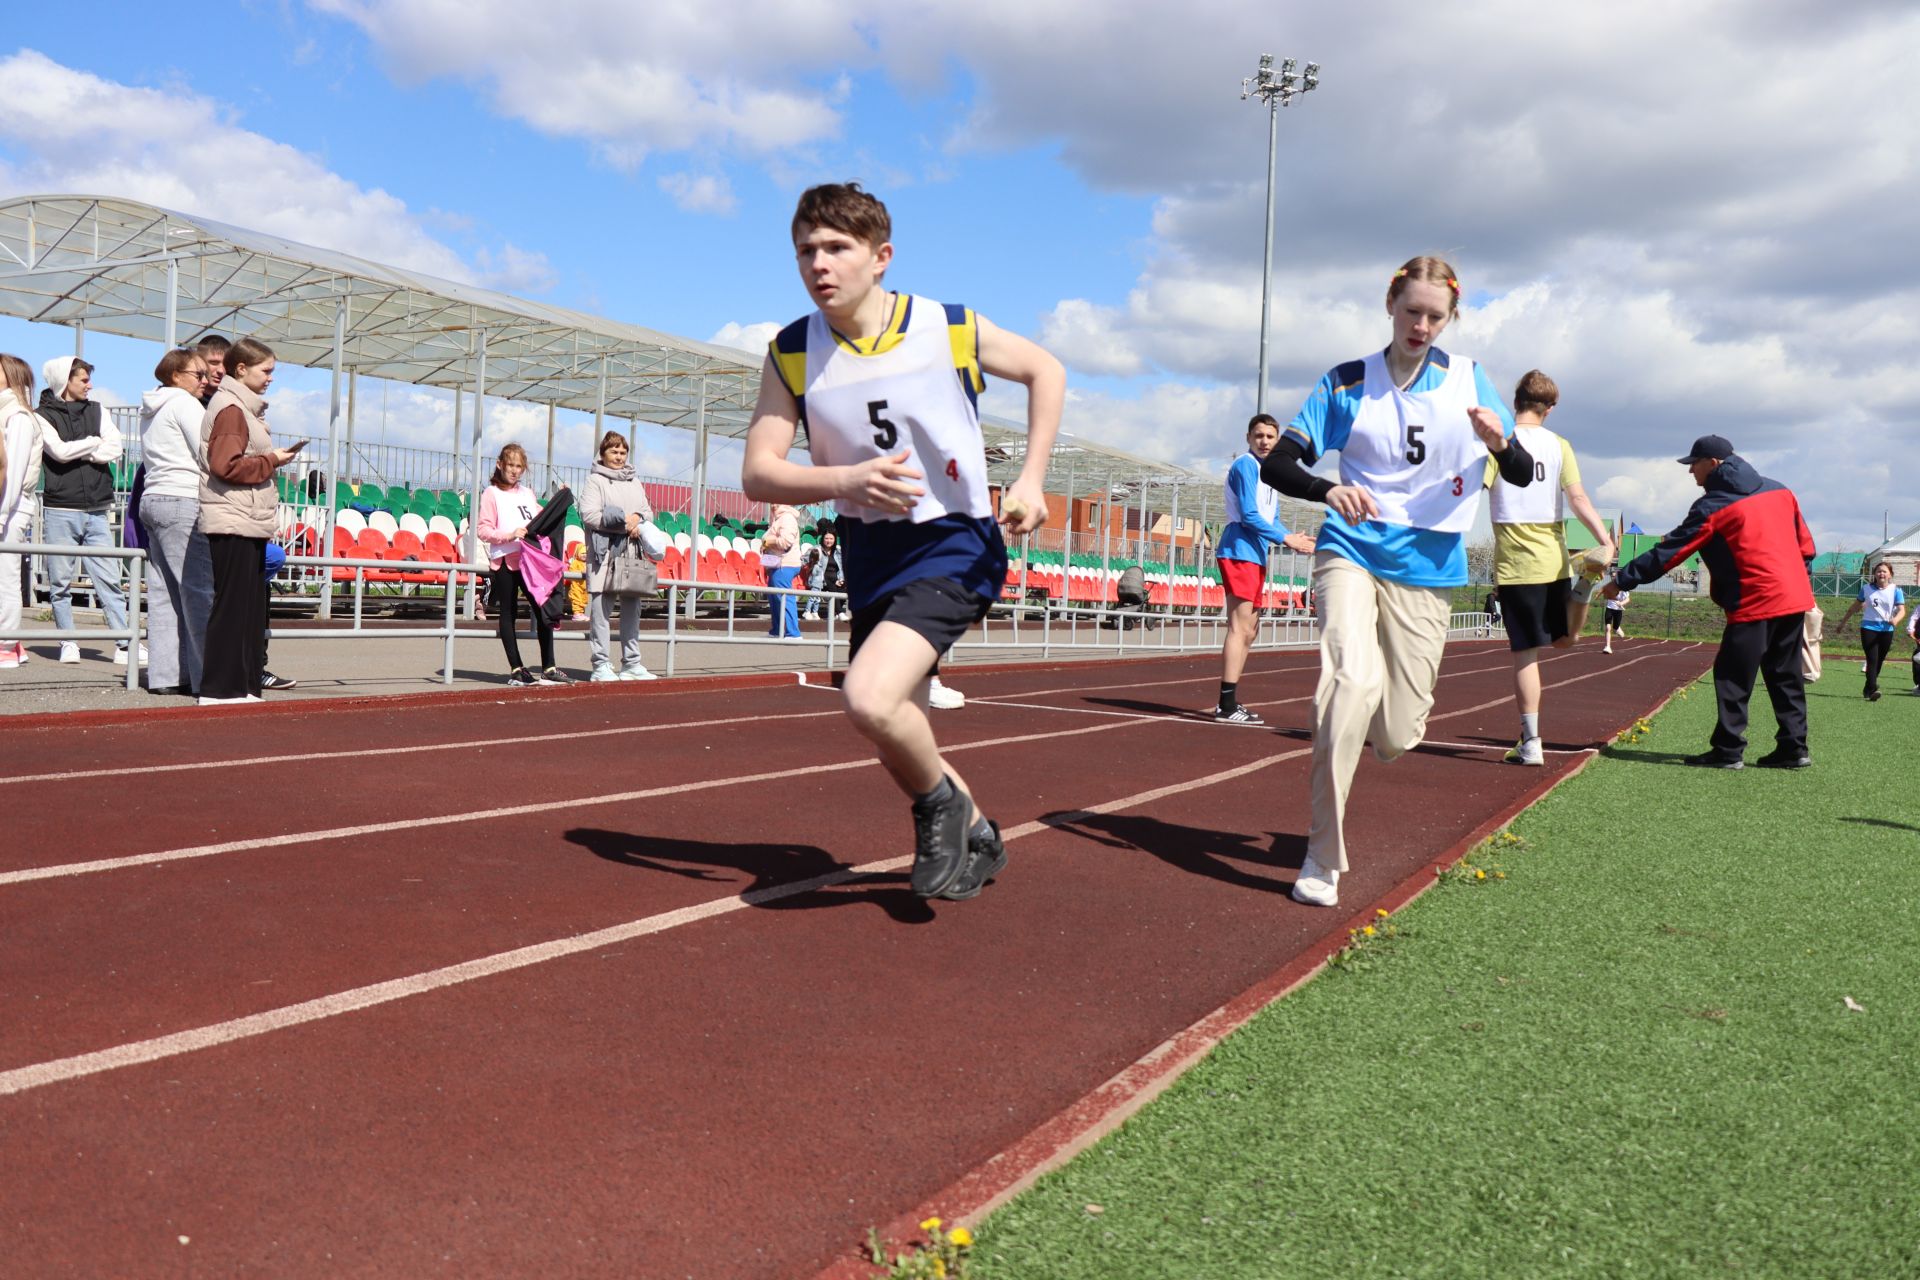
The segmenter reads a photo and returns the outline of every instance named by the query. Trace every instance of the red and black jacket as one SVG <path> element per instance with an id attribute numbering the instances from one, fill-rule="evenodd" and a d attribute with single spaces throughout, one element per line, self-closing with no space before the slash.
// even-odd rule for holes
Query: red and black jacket
<path id="1" fill-rule="evenodd" d="M 1816 549 L 1793 492 L 1777 482 L 1760 476 L 1744 459 L 1735 454 L 1722 462 L 1706 479 L 1704 495 L 1693 504 L 1684 521 L 1653 548 L 1622 567 L 1615 576 L 1620 589 L 1630 590 L 1658 580 L 1697 551 L 1710 575 L 1710 596 L 1732 622 L 1754 621 L 1807 612 L 1814 604 L 1808 568 Z"/>

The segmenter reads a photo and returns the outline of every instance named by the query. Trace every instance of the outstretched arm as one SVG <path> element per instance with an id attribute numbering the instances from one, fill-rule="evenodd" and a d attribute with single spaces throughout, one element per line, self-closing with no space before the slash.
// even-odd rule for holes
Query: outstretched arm
<path id="1" fill-rule="evenodd" d="M 980 365 L 983 373 L 1025 385 L 1028 391 L 1028 434 L 1026 454 L 1020 475 L 1006 494 L 1027 508 L 1018 518 L 1005 520 L 1007 532 L 1014 536 L 1024 535 L 1043 524 L 1048 514 L 1043 483 L 1063 411 L 1066 377 L 1063 365 L 1050 353 L 1032 341 L 997 326 L 983 316 L 976 316 Z"/>

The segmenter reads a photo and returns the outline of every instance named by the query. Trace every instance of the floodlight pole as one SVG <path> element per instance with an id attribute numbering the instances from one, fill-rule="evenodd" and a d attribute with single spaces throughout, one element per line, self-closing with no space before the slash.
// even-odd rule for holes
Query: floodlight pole
<path id="1" fill-rule="evenodd" d="M 1274 227 L 1276 211 L 1277 149 L 1277 116 L 1279 107 L 1290 106 L 1292 99 L 1317 87 L 1319 64 L 1309 62 L 1302 76 L 1295 75 L 1296 59 L 1284 58 L 1277 76 L 1273 67 L 1273 54 L 1262 54 L 1256 76 L 1242 79 L 1242 101 L 1258 96 L 1269 108 L 1269 148 L 1264 237 L 1263 281 L 1256 407 L 1257 412 L 1266 412 Z"/>

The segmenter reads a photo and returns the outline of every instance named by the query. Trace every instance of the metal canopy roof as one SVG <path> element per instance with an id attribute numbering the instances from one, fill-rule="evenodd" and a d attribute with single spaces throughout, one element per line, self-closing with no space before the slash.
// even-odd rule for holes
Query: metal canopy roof
<path id="1" fill-rule="evenodd" d="M 745 435 L 757 392 L 761 361 L 747 353 L 434 277 L 127 199 L 80 195 L 43 195 L 0 201 L 0 314 L 161 343 L 210 332 L 258 337 L 287 363 L 316 368 L 335 367 L 337 326 L 345 329 L 337 363 L 345 371 L 409 384 L 471 390 L 484 353 L 485 392 L 495 396 L 736 437 Z M 1137 508 L 1143 481 L 1149 510 L 1166 511 L 1178 489 L 1187 490 L 1190 514 L 1198 510 L 1197 491 L 1219 481 L 1194 471 L 1129 455 L 1063 431 L 1050 463 L 1047 490 L 1087 498 L 1105 491 Z M 1025 454 L 1025 426 L 989 418 L 982 423 L 993 482 L 1014 478 Z"/>

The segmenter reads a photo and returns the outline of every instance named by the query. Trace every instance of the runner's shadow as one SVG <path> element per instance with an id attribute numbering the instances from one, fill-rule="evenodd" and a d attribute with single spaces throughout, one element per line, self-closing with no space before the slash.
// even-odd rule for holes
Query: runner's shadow
<path id="1" fill-rule="evenodd" d="M 1140 714 L 1163 716 L 1169 715 L 1189 719 L 1211 719 L 1211 712 L 1171 704 L 1133 699 L 1108 697 L 1090 697 L 1085 700 L 1094 705 Z"/>
<path id="2" fill-rule="evenodd" d="M 565 839 L 611 863 L 718 884 L 735 884 L 741 873 L 753 878 L 740 892 L 743 896 L 786 888 L 803 881 L 848 873 L 852 869 L 818 846 L 780 843 L 727 843 L 652 836 L 594 828 L 576 828 L 565 832 Z M 911 894 L 905 875 L 881 874 L 826 884 L 815 889 L 750 903 L 757 908 L 769 910 L 801 910 L 855 904 L 877 905 L 899 923 L 928 923 L 936 917 L 930 904 Z"/>
<path id="3" fill-rule="evenodd" d="M 1610 744 L 1600 748 L 1598 754 L 1604 758 L 1630 764 L 1674 766 L 1682 764 L 1691 753 L 1652 751 L 1635 748 L 1624 748 Z"/>
<path id="4" fill-rule="evenodd" d="M 1890 829 L 1920 832 L 1920 826 L 1880 819 L 1851 817 L 1842 817 L 1839 821 L 1859 825 L 1865 825 Z"/>
<path id="5" fill-rule="evenodd" d="M 1133 814 L 1091 815 L 1076 811 L 1062 811 L 1040 819 L 1049 827 L 1077 835 L 1110 848 L 1140 850 L 1182 870 L 1233 885 L 1277 894 L 1288 894 L 1306 851 L 1305 836 L 1293 833 L 1270 833 L 1264 847 L 1258 837 L 1246 833 L 1204 829 Z M 1284 881 L 1259 871 L 1287 872 Z"/>

